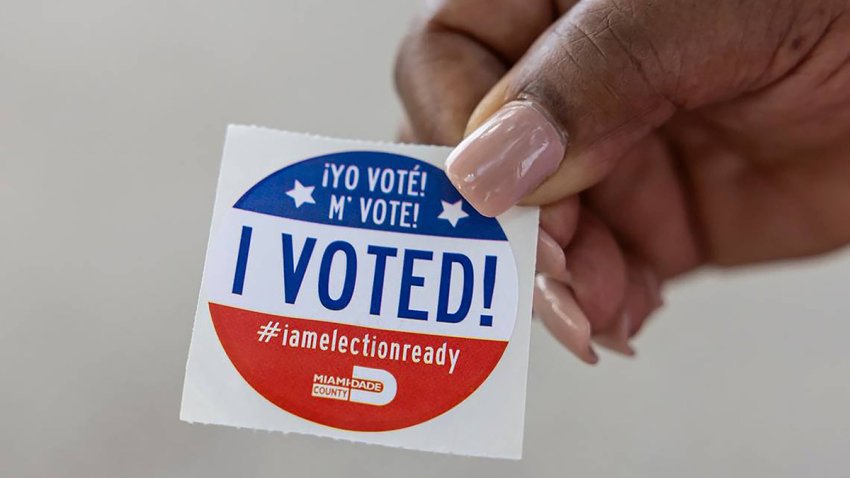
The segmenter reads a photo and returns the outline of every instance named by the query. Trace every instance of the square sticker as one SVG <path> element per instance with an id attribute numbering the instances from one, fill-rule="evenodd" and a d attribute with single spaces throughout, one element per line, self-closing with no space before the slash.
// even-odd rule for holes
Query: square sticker
<path id="1" fill-rule="evenodd" d="M 246 126 L 228 127 L 187 367 L 180 417 L 183 421 L 317 435 L 396 447 L 466 455 L 505 458 L 521 458 L 533 279 L 538 220 L 537 208 L 515 208 L 495 219 L 480 215 L 452 186 L 442 169 L 450 148 L 334 139 Z"/>

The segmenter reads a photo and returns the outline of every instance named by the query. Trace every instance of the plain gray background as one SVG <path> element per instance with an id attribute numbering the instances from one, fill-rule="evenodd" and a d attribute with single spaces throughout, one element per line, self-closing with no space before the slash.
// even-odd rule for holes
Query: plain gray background
<path id="1" fill-rule="evenodd" d="M 395 48 L 412 13 L 421 6 L 413 2 L 280 1 L 166 1 L 90 0 L 4 2 L 0 17 L 0 475 L 12 477 L 415 476 L 691 476 L 850 476 L 850 353 L 850 253 L 838 254 L 816 261 L 729 273 L 708 272 L 668 288 L 668 304 L 638 340 L 639 358 L 630 361 L 606 353 L 596 369 L 579 364 L 535 324 L 532 341 L 524 460 L 515 462 L 433 455 L 305 437 L 181 423 L 176 418 L 225 125 L 234 122 L 368 139 L 392 139 L 400 112 L 390 79 Z"/>

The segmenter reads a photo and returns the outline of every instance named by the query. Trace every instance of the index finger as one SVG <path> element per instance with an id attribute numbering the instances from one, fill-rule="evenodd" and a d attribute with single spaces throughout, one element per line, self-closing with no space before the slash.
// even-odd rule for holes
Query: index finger
<path id="1" fill-rule="evenodd" d="M 432 144 L 455 145 L 462 139 L 469 118 L 476 105 L 559 14 L 550 0 L 447 0 L 439 3 L 416 21 L 403 42 L 397 57 L 395 75 L 396 86 L 406 111 L 412 132 L 418 141 Z"/>

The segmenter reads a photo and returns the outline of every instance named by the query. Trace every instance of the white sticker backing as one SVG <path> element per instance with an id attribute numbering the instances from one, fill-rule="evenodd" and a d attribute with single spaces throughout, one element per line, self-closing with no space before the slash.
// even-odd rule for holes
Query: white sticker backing
<path id="1" fill-rule="evenodd" d="M 230 126 L 227 135 L 185 381 L 181 417 L 185 421 L 310 434 L 383 445 L 467 455 L 508 458 L 521 457 L 532 289 L 538 216 L 536 208 L 515 208 L 497 218 L 482 217 L 454 188 L 441 168 L 450 148 L 331 139 L 246 126 Z"/>

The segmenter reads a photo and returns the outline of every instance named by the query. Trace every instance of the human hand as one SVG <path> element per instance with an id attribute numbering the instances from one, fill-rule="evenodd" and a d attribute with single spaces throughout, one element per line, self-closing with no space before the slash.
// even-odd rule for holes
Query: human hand
<path id="1" fill-rule="evenodd" d="M 483 214 L 495 216 L 515 204 L 543 204 L 534 308 L 537 314 L 564 345 L 589 364 L 598 360 L 590 340 L 629 355 L 634 354 L 628 341 L 661 303 L 660 283 L 706 264 L 727 266 L 811 255 L 834 249 L 850 241 L 850 1 L 846 0 L 590 0 L 572 1 L 516 0 L 449 0 L 437 3 L 409 34 L 398 54 L 396 82 L 409 119 L 408 140 L 457 146 L 447 162 L 447 173 L 461 193 Z"/>

